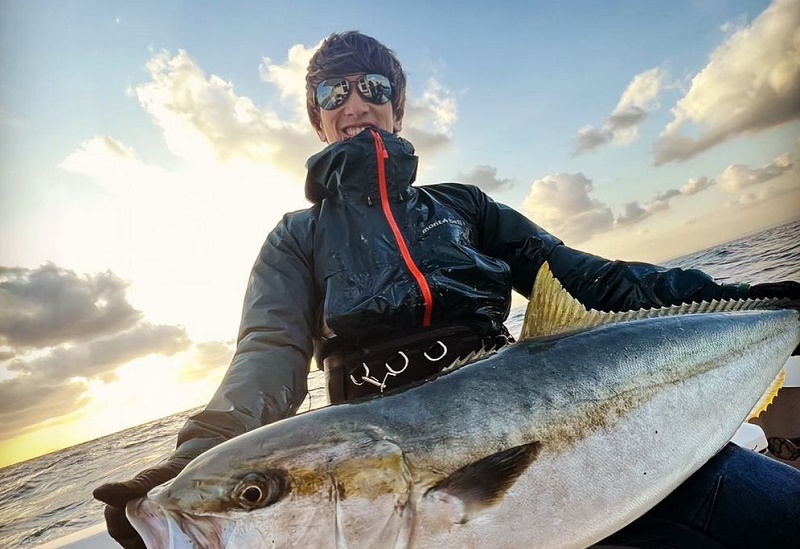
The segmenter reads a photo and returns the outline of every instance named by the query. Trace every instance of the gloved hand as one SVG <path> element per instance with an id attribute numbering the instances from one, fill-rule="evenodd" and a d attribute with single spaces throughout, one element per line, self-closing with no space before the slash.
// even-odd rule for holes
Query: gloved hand
<path id="1" fill-rule="evenodd" d="M 93 498 L 106 503 L 104 514 L 109 535 L 125 549 L 146 549 L 143 541 L 128 520 L 125 514 L 125 507 L 128 501 L 142 497 L 153 488 L 173 478 L 189 464 L 191 458 L 172 458 L 162 463 L 144 470 L 128 481 L 106 483 L 96 488 L 93 492 Z"/>
<path id="2" fill-rule="evenodd" d="M 784 282 L 766 283 L 752 285 L 749 290 L 749 297 L 756 299 L 767 298 L 785 298 L 794 301 L 800 302 L 800 283 L 793 281 L 782 281 Z"/>
<path id="3" fill-rule="evenodd" d="M 800 283 L 793 281 L 784 281 L 783 282 L 756 284 L 750 287 L 749 292 L 749 297 L 756 299 L 767 298 L 784 298 L 790 301 L 786 306 L 800 309 Z M 800 345 L 793 351 L 792 356 L 796 356 L 800 355 Z"/>

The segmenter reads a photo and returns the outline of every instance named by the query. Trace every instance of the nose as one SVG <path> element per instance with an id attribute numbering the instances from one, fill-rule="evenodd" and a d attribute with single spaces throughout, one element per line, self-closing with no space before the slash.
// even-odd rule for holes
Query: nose
<path id="1" fill-rule="evenodd" d="M 360 94 L 354 89 L 343 106 L 343 114 L 350 116 L 357 117 L 367 113 L 368 111 L 368 104 Z"/>

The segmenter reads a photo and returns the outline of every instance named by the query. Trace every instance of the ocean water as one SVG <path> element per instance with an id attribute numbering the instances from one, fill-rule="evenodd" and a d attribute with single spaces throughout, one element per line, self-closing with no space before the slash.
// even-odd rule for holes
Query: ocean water
<path id="1" fill-rule="evenodd" d="M 0 469 L 0 548 L 28 548 L 82 529 L 102 521 L 103 505 L 91 498 L 92 489 L 105 481 L 126 479 L 161 459 L 173 449 L 176 434 L 186 417 L 196 410 L 189 410 L 21 463 Z M 664 266 L 677 266 L 701 269 L 722 282 L 748 282 L 753 283 L 786 280 L 800 280 L 800 219 L 792 222 L 666 262 Z M 326 405 L 322 373 L 314 370 L 309 378 L 309 396 L 301 409 L 305 411 Z M 513 310 L 508 323 L 511 332 L 519 331 L 524 309 Z"/>

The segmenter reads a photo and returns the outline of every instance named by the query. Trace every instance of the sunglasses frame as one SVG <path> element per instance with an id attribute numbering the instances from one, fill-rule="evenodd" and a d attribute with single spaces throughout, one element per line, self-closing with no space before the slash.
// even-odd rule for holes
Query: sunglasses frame
<path id="1" fill-rule="evenodd" d="M 315 102 L 321 109 L 331 111 L 342 107 L 353 92 L 353 86 L 364 100 L 375 105 L 383 105 L 391 101 L 393 93 L 391 82 L 388 77 L 378 73 L 366 73 L 353 80 L 342 77 L 327 78 L 318 84 L 315 90 Z M 369 91 L 368 87 L 370 83 L 383 87 L 375 97 Z M 325 97 L 321 97 L 321 90 L 324 86 L 330 89 Z M 337 94 L 333 91 L 339 86 L 343 87 L 336 100 L 332 99 Z"/>

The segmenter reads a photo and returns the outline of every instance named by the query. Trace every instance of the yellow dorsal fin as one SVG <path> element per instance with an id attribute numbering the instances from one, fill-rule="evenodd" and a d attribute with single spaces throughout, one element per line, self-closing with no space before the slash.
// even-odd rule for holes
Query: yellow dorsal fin
<path id="1" fill-rule="evenodd" d="M 748 415 L 747 420 L 758 417 L 763 412 L 764 412 L 776 397 L 778 392 L 784 384 L 786 376 L 786 369 L 782 368 L 769 388 L 755 405 Z"/>
<path id="2" fill-rule="evenodd" d="M 563 334 L 612 323 L 631 320 L 673 315 L 778 308 L 782 300 L 776 299 L 716 300 L 650 309 L 642 309 L 620 312 L 605 312 L 587 308 L 565 290 L 552 273 L 546 261 L 538 272 L 526 311 L 520 335 L 520 339 Z"/>

